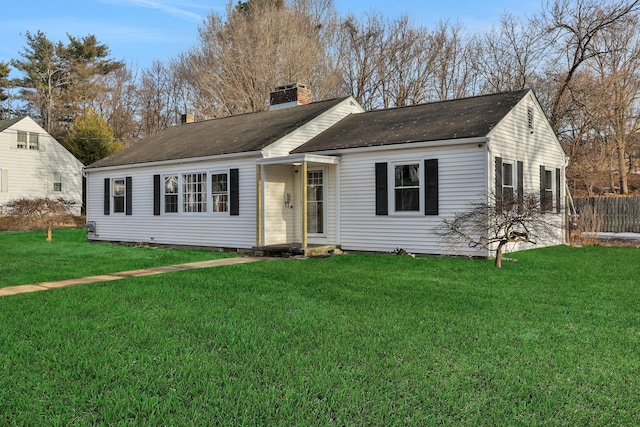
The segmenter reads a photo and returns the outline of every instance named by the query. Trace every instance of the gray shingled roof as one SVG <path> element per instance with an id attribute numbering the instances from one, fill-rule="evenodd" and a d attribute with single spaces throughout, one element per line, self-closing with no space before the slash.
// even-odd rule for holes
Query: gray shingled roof
<path id="1" fill-rule="evenodd" d="M 472 97 L 390 109 L 372 111 L 350 115 L 292 152 L 297 153 L 317 152 L 362 147 L 368 147 L 417 142 L 455 139 L 486 136 L 499 122 L 531 89 Z"/>
<path id="2" fill-rule="evenodd" d="M 5 130 L 13 125 L 23 119 L 24 118 L 16 118 L 14 119 L 0 120 L 0 132 L 4 131 Z"/>
<path id="3" fill-rule="evenodd" d="M 130 147 L 92 164 L 86 168 L 94 168 L 190 158 L 258 151 L 302 126 L 344 100 L 344 98 L 313 103 L 285 109 L 245 114 L 174 126 L 139 142 Z"/>

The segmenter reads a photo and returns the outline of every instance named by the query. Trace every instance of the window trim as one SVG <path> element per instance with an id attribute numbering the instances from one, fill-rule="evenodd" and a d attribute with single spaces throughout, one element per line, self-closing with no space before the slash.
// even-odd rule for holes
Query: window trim
<path id="1" fill-rule="evenodd" d="M 221 169 L 219 170 L 213 170 L 208 172 L 208 181 L 211 187 L 208 192 L 210 200 L 210 213 L 214 215 L 221 215 L 230 216 L 231 198 L 231 194 L 230 169 Z M 214 211 L 214 199 L 213 184 L 212 180 L 214 175 L 226 175 L 226 192 L 222 193 L 223 192 L 215 193 L 220 195 L 225 194 L 226 196 L 226 210 L 222 211 Z"/>
<path id="2" fill-rule="evenodd" d="M 52 191 L 55 193 L 62 193 L 64 190 L 64 183 L 63 176 L 62 172 L 53 172 L 52 175 Z M 59 184 L 59 189 L 55 189 L 57 184 Z M 59 182 L 55 179 L 59 177 Z"/>
<path id="3" fill-rule="evenodd" d="M 322 202 L 323 208 L 323 233 L 310 233 L 307 229 L 308 236 L 313 237 L 322 238 L 327 237 L 328 221 L 328 199 L 327 201 L 328 193 L 328 171 L 326 167 L 315 167 L 307 169 L 307 176 L 305 179 L 305 184 L 308 188 L 308 177 L 309 173 L 314 172 L 322 172 L 322 184 L 323 188 L 322 190 L 323 198 Z M 308 205 L 307 207 L 307 216 L 308 214 Z M 307 199 L 307 203 L 309 202 Z"/>
<path id="4" fill-rule="evenodd" d="M 169 173 L 165 174 L 161 174 L 160 176 L 161 196 L 160 194 L 161 210 L 161 215 L 177 215 L 181 213 L 181 201 L 180 192 L 181 184 L 180 173 Z M 176 177 L 176 210 L 175 212 L 169 212 L 165 209 L 167 209 L 166 199 L 167 195 L 173 195 L 166 193 L 166 179 L 171 177 Z"/>
<path id="5" fill-rule="evenodd" d="M 425 199 L 424 164 L 424 158 L 417 158 L 413 159 L 409 159 L 389 161 L 388 164 L 388 174 L 387 178 L 388 188 L 388 211 L 390 216 L 424 216 L 425 208 Z M 417 210 L 396 210 L 396 195 L 395 174 L 396 167 L 401 166 L 408 166 L 411 165 L 417 165 L 418 186 L 413 186 L 410 188 L 416 188 L 418 192 L 419 202 Z"/>
<path id="6" fill-rule="evenodd" d="M 29 142 L 29 132 L 25 131 L 17 130 L 16 133 L 16 148 L 22 150 L 28 150 Z M 21 134 L 25 136 L 25 140 L 21 143 L 20 138 Z"/>
<path id="7" fill-rule="evenodd" d="M 208 187 L 208 183 L 210 175 L 208 171 L 199 170 L 195 171 L 179 172 L 180 191 L 179 189 L 179 202 L 180 204 L 179 213 L 187 215 L 205 215 L 209 213 L 209 206 L 208 206 L 210 197 Z M 204 175 L 204 180 L 200 183 L 205 185 L 201 192 L 205 195 L 200 202 L 196 202 L 203 206 L 203 210 L 192 211 L 188 211 L 185 209 L 186 203 L 185 178 L 188 175 Z"/>
<path id="8" fill-rule="evenodd" d="M 126 211 L 126 180 L 124 176 L 120 178 L 111 178 L 111 202 L 112 208 L 111 210 L 113 214 L 120 214 L 125 215 Z M 116 195 L 117 188 L 116 187 L 116 181 L 122 181 L 122 195 Z M 116 198 L 122 198 L 122 210 L 116 210 L 117 205 L 116 202 Z"/>
<path id="9" fill-rule="evenodd" d="M 540 209 L 543 214 L 556 212 L 555 200 L 556 192 L 554 174 L 555 168 L 542 165 L 540 167 Z"/>
<path id="10" fill-rule="evenodd" d="M 39 133 L 29 132 L 28 135 L 28 149 L 31 150 L 39 150 L 40 148 L 40 142 Z"/>

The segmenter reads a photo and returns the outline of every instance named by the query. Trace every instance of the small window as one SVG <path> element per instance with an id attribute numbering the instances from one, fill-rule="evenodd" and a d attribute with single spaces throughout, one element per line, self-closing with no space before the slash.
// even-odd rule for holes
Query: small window
<path id="1" fill-rule="evenodd" d="M 420 164 L 407 164 L 405 165 L 395 165 L 394 187 L 395 207 L 395 212 L 420 211 Z"/>
<path id="2" fill-rule="evenodd" d="M 501 202 L 504 210 L 508 210 L 512 207 L 514 200 L 514 178 L 513 173 L 514 171 L 512 163 L 503 163 L 502 166 L 503 170 L 502 171 L 502 198 Z"/>
<path id="3" fill-rule="evenodd" d="M 113 213 L 125 213 L 125 179 L 114 179 L 112 187 L 113 187 L 112 193 L 113 197 Z"/>
<path id="4" fill-rule="evenodd" d="M 183 212 L 188 213 L 193 213 L 206 212 L 207 208 L 207 202 L 206 204 L 207 194 L 206 188 L 207 174 L 205 173 L 191 173 L 182 175 L 183 197 Z"/>
<path id="5" fill-rule="evenodd" d="M 164 213 L 178 213 L 178 194 L 179 188 L 177 175 L 169 175 L 164 177 Z"/>
<path id="6" fill-rule="evenodd" d="M 212 212 L 228 212 L 228 202 L 229 198 L 228 191 L 228 177 L 227 173 L 221 173 L 215 174 L 215 173 L 211 175 L 212 207 Z"/>
<path id="7" fill-rule="evenodd" d="M 39 134 L 30 132 L 29 135 L 29 149 L 32 150 L 39 150 Z"/>
<path id="8" fill-rule="evenodd" d="M 27 149 L 27 147 L 28 133 L 24 131 L 17 131 L 17 148 L 20 149 Z"/>
<path id="9" fill-rule="evenodd" d="M 528 109 L 527 107 L 527 122 L 528 128 L 530 133 L 533 133 L 534 129 L 534 117 L 533 110 L 530 106 Z"/>
<path id="10" fill-rule="evenodd" d="M 53 173 L 53 191 L 56 192 L 62 192 L 63 188 L 62 173 L 56 172 L 57 173 Z"/>
<path id="11" fill-rule="evenodd" d="M 543 212 L 548 212 L 552 211 L 553 207 L 553 183 L 552 170 L 544 170 L 544 193 L 541 202 L 541 207 Z"/>

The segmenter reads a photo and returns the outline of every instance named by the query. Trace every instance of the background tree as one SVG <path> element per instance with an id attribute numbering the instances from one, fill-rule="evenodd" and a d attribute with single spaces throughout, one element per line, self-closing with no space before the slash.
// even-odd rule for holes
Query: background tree
<path id="1" fill-rule="evenodd" d="M 304 7 L 296 7 L 296 1 L 291 5 L 280 2 L 253 0 L 248 7 L 234 7 L 229 2 L 226 19 L 215 13 L 210 14 L 199 31 L 199 45 L 181 57 L 188 81 L 194 89 L 196 114 L 201 117 L 213 117 L 267 109 L 269 94 L 276 85 L 303 81 L 316 91 L 324 92 L 326 81 L 316 72 L 323 67 L 326 48 L 322 39 L 322 26 L 313 20 L 322 14 L 311 15 L 304 12 L 311 9 L 307 0 Z"/>
<path id="2" fill-rule="evenodd" d="M 8 63 L 2 62 L 0 60 L 0 120 L 8 118 L 8 109 L 5 105 L 5 101 L 10 97 L 7 91 L 11 86 L 9 78 L 9 74 L 11 70 Z"/>
<path id="3" fill-rule="evenodd" d="M 22 87 L 21 96 L 27 104 L 31 115 L 40 121 L 47 132 L 51 133 L 54 122 L 53 118 L 54 102 L 58 98 L 57 91 L 67 83 L 64 66 L 58 52 L 62 49 L 62 43 L 52 43 L 43 32 L 39 31 L 35 34 L 26 31 L 25 37 L 28 44 L 21 53 L 22 60 L 12 60 L 11 65 L 23 73 L 23 77 L 17 81 L 17 86 Z"/>
<path id="4" fill-rule="evenodd" d="M 545 45 L 535 25 L 529 21 L 525 21 L 509 14 L 504 14 L 500 19 L 500 24 L 472 39 L 473 52 L 469 57 L 477 74 L 482 92 L 498 92 L 518 90 L 534 86 L 539 68 L 542 61 Z"/>
<path id="5" fill-rule="evenodd" d="M 470 202 L 469 208 L 451 218 L 445 218 L 438 232 L 442 238 L 450 242 L 454 245 L 464 244 L 472 248 L 483 248 L 491 253 L 495 253 L 495 266 L 501 269 L 504 247 L 510 243 L 523 243 L 536 244 L 537 239 L 557 238 L 557 234 L 561 232 L 560 223 L 557 216 L 543 212 L 540 200 L 537 194 L 524 194 L 521 203 L 514 198 L 508 200 L 498 197 L 494 194 L 490 194 L 485 201 Z"/>
<path id="6" fill-rule="evenodd" d="M 637 12 L 640 0 L 625 0 L 614 2 L 607 2 L 600 0 L 555 0 L 545 4 L 541 15 L 533 20 L 534 24 L 546 38 L 548 48 L 546 52 L 549 59 L 546 72 L 553 77 L 555 83 L 548 107 L 549 118 L 556 132 L 562 127 L 562 118 L 566 110 L 571 108 L 571 85 L 576 74 L 586 62 L 605 53 L 598 50 L 595 44 L 596 39 L 609 28 L 628 16 Z"/>
<path id="7" fill-rule="evenodd" d="M 112 130 L 115 140 L 122 141 L 124 146 L 129 146 L 136 142 L 141 136 L 139 119 L 142 109 L 138 102 L 139 92 L 137 76 L 133 71 L 126 66 L 99 77 L 101 81 L 100 85 L 107 89 L 96 94 L 90 108 L 106 120 Z"/>
<path id="8" fill-rule="evenodd" d="M 22 60 L 12 60 L 11 65 L 23 73 L 23 77 L 19 79 L 17 85 L 22 88 L 21 97 L 27 104 L 29 113 L 41 122 L 47 132 L 58 138 L 64 138 L 69 126 L 81 112 L 98 94 L 108 89 L 100 86 L 98 77 L 108 74 L 122 67 L 122 63 L 107 58 L 109 51 L 106 45 L 99 43 L 93 34 L 79 39 L 67 34 L 69 42 L 66 46 L 61 42 L 52 43 L 42 31 L 35 34 L 26 32 L 27 45 L 21 53 Z"/>
<path id="9" fill-rule="evenodd" d="M 86 109 L 81 116 L 77 118 L 65 141 L 65 145 L 84 165 L 88 165 L 96 161 L 106 157 L 122 149 L 122 143 L 114 140 L 113 132 L 105 119 L 99 116 L 91 109 Z"/>

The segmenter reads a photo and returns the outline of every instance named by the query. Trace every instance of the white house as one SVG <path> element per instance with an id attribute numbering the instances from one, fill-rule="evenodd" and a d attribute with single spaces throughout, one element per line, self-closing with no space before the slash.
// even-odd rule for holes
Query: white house
<path id="1" fill-rule="evenodd" d="M 87 216 L 90 240 L 157 243 L 268 251 L 273 246 L 300 247 L 304 251 L 317 247 L 341 247 L 345 250 L 388 251 L 399 248 L 418 254 L 450 254 L 453 248 L 433 232 L 444 218 L 466 209 L 469 201 L 479 200 L 491 191 L 540 192 L 554 204 L 548 214 L 557 216 L 559 224 L 563 219 L 565 156 L 532 91 L 526 90 L 367 112 L 351 97 L 318 102 L 288 108 L 178 125 L 87 167 Z M 293 96 L 272 95 L 272 105 L 282 98 L 289 103 L 302 88 L 295 86 L 282 89 Z M 545 244 L 564 243 L 561 236 Z M 487 255 L 470 249 L 461 253 Z"/>
<path id="2" fill-rule="evenodd" d="M 16 119 L 0 120 L 0 207 L 9 201 L 22 198 L 61 198 L 73 202 L 72 209 L 74 214 L 80 215 L 82 203 L 82 163 L 77 159 L 33 120 L 29 117 Z"/>

